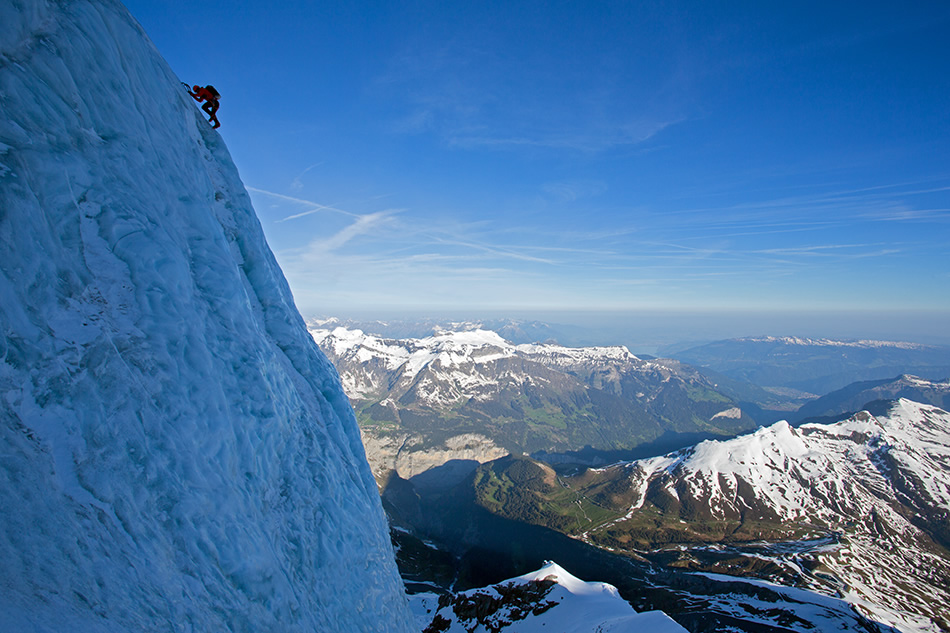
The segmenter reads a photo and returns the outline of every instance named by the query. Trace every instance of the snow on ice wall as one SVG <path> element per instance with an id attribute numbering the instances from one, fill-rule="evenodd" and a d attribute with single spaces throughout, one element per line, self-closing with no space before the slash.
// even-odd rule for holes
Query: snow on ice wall
<path id="1" fill-rule="evenodd" d="M 113 0 L 6 0 L 0 4 L 0 489 L 0 631 L 409 631 L 411 622 L 373 478 L 367 465 L 354 418 L 336 374 L 307 333 L 224 144 L 125 8 Z"/>

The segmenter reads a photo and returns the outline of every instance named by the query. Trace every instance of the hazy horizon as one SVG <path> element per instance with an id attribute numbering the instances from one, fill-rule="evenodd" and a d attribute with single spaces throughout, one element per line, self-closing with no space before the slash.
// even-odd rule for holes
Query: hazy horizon
<path id="1" fill-rule="evenodd" d="M 634 352 L 653 354 L 663 347 L 702 343 L 729 338 L 760 336 L 788 336 L 845 340 L 869 339 L 908 342 L 943 346 L 950 345 L 950 333 L 945 325 L 950 321 L 950 313 L 939 311 L 676 311 L 667 310 L 607 311 L 564 310 L 528 311 L 451 310 L 447 311 L 391 310 L 382 309 L 303 314 L 306 319 L 335 317 L 357 321 L 412 322 L 422 321 L 455 322 L 501 319 L 542 322 L 555 327 L 561 326 L 565 333 L 557 342 L 571 346 L 600 345 L 625 345 Z"/>

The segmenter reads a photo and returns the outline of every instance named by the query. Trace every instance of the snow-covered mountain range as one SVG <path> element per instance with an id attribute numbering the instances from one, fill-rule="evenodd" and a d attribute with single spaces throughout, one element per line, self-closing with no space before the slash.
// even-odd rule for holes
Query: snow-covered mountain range
<path id="1" fill-rule="evenodd" d="M 735 340 L 751 343 L 767 343 L 791 346 L 816 347 L 836 347 L 874 349 L 887 348 L 914 350 L 927 350 L 929 346 L 913 342 L 889 341 L 869 339 L 851 340 L 839 340 L 823 338 L 814 338 L 785 336 L 781 337 L 773 336 L 764 336 L 762 337 L 749 337 Z"/>
<path id="2" fill-rule="evenodd" d="M 421 339 L 388 339 L 341 327 L 330 330 L 311 324 L 311 334 L 338 369 L 345 389 L 357 409 L 369 457 L 379 471 L 393 469 L 406 478 L 451 459 L 472 459 L 471 455 L 453 454 L 451 444 L 463 445 L 479 462 L 510 452 L 578 450 L 588 445 L 598 449 L 627 449 L 676 434 L 730 435 L 755 425 L 734 400 L 722 394 L 698 372 L 673 360 L 640 359 L 621 346 L 572 348 L 551 344 L 513 344 L 494 332 L 480 329 L 445 330 Z"/>
<path id="3" fill-rule="evenodd" d="M 226 148 L 127 10 L 116 0 L 18 0 L 0 3 L 0 523 L 0 630 L 93 632 L 166 631 L 411 631 L 413 626 L 373 476 L 365 460 L 354 415 L 335 372 L 308 334 Z"/>
<path id="4" fill-rule="evenodd" d="M 415 389 L 417 399 L 423 404 L 431 406 L 450 406 L 469 399 L 489 400 L 499 388 L 498 382 L 483 371 L 468 371 L 473 367 L 493 364 L 497 361 L 516 357 L 567 370 L 587 365 L 624 365 L 641 362 L 623 346 L 607 347 L 569 348 L 556 345 L 526 344 L 514 345 L 493 331 L 479 329 L 471 330 L 443 331 L 421 339 L 386 339 L 341 327 L 330 330 L 311 328 L 312 338 L 343 364 L 354 364 L 359 370 L 341 374 L 345 389 L 352 399 L 373 399 L 386 392 Z M 443 380 L 437 380 L 438 374 L 419 376 L 425 369 L 442 370 Z M 390 386 L 392 376 L 398 386 Z M 528 378 L 511 376 L 524 381 Z"/>
<path id="5" fill-rule="evenodd" d="M 875 620 L 908 631 L 937 631 L 950 629 L 946 608 L 950 601 L 950 416 L 941 409 L 901 399 L 874 413 L 865 411 L 835 424 L 807 424 L 795 429 L 784 421 L 729 441 L 709 441 L 676 453 L 592 471 L 563 481 L 585 498 L 603 507 L 613 507 L 620 515 L 590 526 L 578 537 L 607 548 L 637 551 L 665 542 L 689 544 L 676 564 L 684 568 L 719 570 L 710 564 L 709 545 L 714 542 L 738 549 L 723 557 L 732 568 L 825 592 L 839 593 Z M 755 560 L 769 562 L 756 572 Z"/>

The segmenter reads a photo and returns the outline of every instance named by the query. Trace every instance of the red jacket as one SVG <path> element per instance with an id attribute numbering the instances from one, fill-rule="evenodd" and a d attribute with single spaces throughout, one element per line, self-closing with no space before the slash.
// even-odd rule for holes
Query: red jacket
<path id="1" fill-rule="evenodd" d="M 206 88 L 197 86 L 194 86 L 192 96 L 199 102 L 207 100 L 209 102 L 217 101 L 219 96 L 214 94 Z"/>

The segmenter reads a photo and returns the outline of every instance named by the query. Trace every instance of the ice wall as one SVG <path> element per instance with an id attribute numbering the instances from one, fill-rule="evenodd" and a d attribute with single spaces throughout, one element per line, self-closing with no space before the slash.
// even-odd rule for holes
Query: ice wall
<path id="1" fill-rule="evenodd" d="M 123 5 L 111 0 L 5 0 L 0 3 L 0 546 L 0 631 L 408 631 L 410 619 L 373 478 L 365 460 L 356 424 L 335 372 L 308 334 L 224 144 Z"/>

